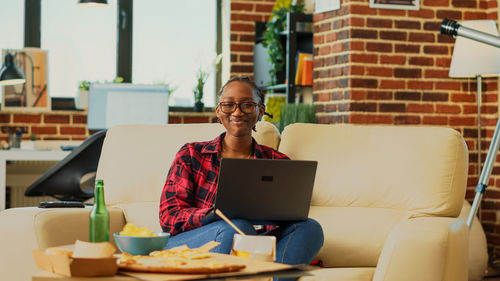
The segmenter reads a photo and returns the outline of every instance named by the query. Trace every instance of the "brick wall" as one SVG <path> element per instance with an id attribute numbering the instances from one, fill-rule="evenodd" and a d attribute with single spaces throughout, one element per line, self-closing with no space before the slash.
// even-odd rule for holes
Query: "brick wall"
<path id="1" fill-rule="evenodd" d="M 274 0 L 231 0 L 231 24 L 230 28 L 231 32 L 230 38 L 231 42 L 230 48 L 231 52 L 231 77 L 236 76 L 246 76 L 253 77 L 253 50 L 255 38 L 255 22 L 267 22 L 274 6 Z"/>
<path id="2" fill-rule="evenodd" d="M 19 128 L 23 133 L 23 139 L 28 141 L 30 134 L 35 134 L 37 140 L 83 140 L 96 131 L 89 131 L 87 127 L 87 111 L 52 111 L 50 112 L 0 112 L 0 142 L 4 141 L 8 142 L 8 130 L 11 129 L 13 131 Z M 175 124 L 184 123 L 212 123 L 217 122 L 215 112 L 209 111 L 201 113 L 173 111 L 169 113 L 169 123 Z"/>
<path id="3" fill-rule="evenodd" d="M 318 107 L 318 123 L 339 123 L 442 126 L 454 128 L 464 136 L 469 150 L 469 172 L 467 198 L 472 201 L 478 178 L 477 156 L 478 157 L 476 124 L 477 120 L 476 79 L 452 79 L 447 77 L 455 40 L 451 37 L 439 34 L 440 23 L 445 17 L 456 20 L 490 19 L 497 20 L 497 1 L 453 0 L 421 0 L 420 11 L 405 11 L 368 8 L 368 0 L 344 0 L 340 10 L 314 15 L 314 101 Z M 486 232 L 492 259 L 500 258 L 500 225 L 497 213 L 500 209 L 500 165 L 494 168 L 482 205 L 481 220 Z M 483 79 L 482 112 L 482 144 L 481 155 L 484 161 L 498 116 L 498 80 L 494 78 Z"/>
<path id="4" fill-rule="evenodd" d="M 0 141 L 8 141 L 8 129 L 20 129 L 23 133 L 23 139 L 27 140 L 31 134 L 35 134 L 37 140 L 84 140 L 89 136 L 86 124 L 87 120 L 87 116 L 86 112 L 76 111 L 68 111 L 34 112 L 13 112 L 5 111 L 0 113 Z"/>

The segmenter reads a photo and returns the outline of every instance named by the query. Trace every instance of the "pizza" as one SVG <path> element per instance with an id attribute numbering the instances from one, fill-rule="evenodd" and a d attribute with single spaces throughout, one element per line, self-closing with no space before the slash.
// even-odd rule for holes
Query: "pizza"
<path id="1" fill-rule="evenodd" d="M 183 247 L 184 248 L 170 249 L 152 252 L 147 256 L 138 255 L 134 256 L 127 253 L 122 253 L 118 262 L 118 267 L 123 270 L 130 271 L 166 273 L 204 274 L 231 272 L 242 270 L 246 265 L 221 263 L 214 259 L 208 251 Z"/>

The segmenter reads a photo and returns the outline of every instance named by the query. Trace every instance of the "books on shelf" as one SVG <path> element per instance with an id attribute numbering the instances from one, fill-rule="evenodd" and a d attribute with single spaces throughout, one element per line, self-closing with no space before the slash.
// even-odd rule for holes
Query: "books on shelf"
<path id="1" fill-rule="evenodd" d="M 296 63 L 296 67 L 295 84 L 298 85 L 302 85 L 306 86 L 312 85 L 312 54 L 310 53 L 300 52 L 301 51 L 297 52 Z"/>
<path id="2" fill-rule="evenodd" d="M 312 56 L 305 58 L 303 64 L 303 71 L 302 76 L 301 85 L 306 86 L 312 86 L 313 78 L 313 61 Z"/>

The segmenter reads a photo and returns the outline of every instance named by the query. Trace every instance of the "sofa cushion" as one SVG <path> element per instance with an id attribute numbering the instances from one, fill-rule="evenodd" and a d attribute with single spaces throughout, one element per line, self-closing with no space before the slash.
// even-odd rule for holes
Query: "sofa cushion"
<path id="1" fill-rule="evenodd" d="M 341 206 L 397 209 L 407 211 L 410 217 L 426 216 L 431 215 L 456 217 L 460 213 L 465 192 L 467 174 L 468 156 L 466 145 L 459 133 L 452 129 L 439 127 L 408 127 L 380 126 L 301 124 L 292 124 L 285 128 L 279 148 L 280 151 L 288 155 L 293 159 L 319 160 L 312 201 L 313 206 Z"/>
<path id="2" fill-rule="evenodd" d="M 131 202 L 129 203 L 120 203 L 113 205 L 114 208 L 118 208 L 122 210 L 124 216 L 127 223 L 131 222 L 138 226 L 146 227 L 151 230 L 155 232 L 162 232 L 158 217 L 159 211 L 159 202 Z"/>
<path id="3" fill-rule="evenodd" d="M 88 241 L 89 235 L 89 215 L 92 207 L 80 208 L 49 208 L 28 207 L 24 208 L 12 208 L 0 212 L 0 231 L 1 235 L 0 244 L 2 251 L 0 255 L 0 280 L 31 280 L 32 275 L 40 271 L 36 266 L 32 254 L 32 250 L 43 250 L 48 247 L 52 247 L 74 243 L 76 239 Z M 110 232 L 113 233 L 119 231 L 123 228 L 124 222 L 122 211 L 115 208 L 108 208 L 110 215 Z M 114 237 L 110 236 L 111 241 L 114 245 Z"/>
<path id="4" fill-rule="evenodd" d="M 376 266 L 381 251 L 384 245 L 386 239 L 393 227 L 406 217 L 406 212 L 394 209 L 378 208 L 342 207 L 330 207 L 312 206 L 310 210 L 309 217 L 313 218 L 320 223 L 323 229 L 325 236 L 324 244 L 316 258 L 321 259 L 326 267 L 372 266 Z"/>
<path id="5" fill-rule="evenodd" d="M 119 125 L 108 130 L 103 146 L 98 166 L 96 178 L 104 180 L 105 200 L 108 205 L 132 202 L 153 202 L 158 205 L 167 174 L 175 155 L 184 144 L 188 142 L 211 140 L 224 131 L 224 127 L 216 123 L 211 124 L 180 124 L 158 125 Z M 252 134 L 258 143 L 271 146 L 277 148 L 279 141 L 279 133 L 275 126 L 268 122 L 257 122 L 256 131 Z M 157 219 L 158 210 L 155 218 Z"/>

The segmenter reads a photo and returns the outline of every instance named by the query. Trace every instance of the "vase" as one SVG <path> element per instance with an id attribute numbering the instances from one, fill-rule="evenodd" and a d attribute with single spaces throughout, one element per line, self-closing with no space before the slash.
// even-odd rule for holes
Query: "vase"
<path id="1" fill-rule="evenodd" d="M 88 91 L 84 90 L 79 90 L 78 93 L 77 97 L 75 100 L 75 107 L 82 110 L 88 108 Z"/>
<path id="2" fill-rule="evenodd" d="M 203 112 L 204 104 L 203 102 L 195 102 L 194 107 L 194 112 Z"/>

